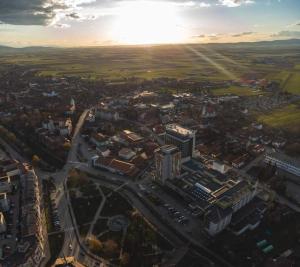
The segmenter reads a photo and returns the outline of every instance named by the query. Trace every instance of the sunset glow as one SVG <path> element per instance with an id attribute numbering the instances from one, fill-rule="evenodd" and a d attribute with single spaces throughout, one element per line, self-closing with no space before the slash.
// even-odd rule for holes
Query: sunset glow
<path id="1" fill-rule="evenodd" d="M 177 8 L 174 4 L 166 2 L 138 1 L 140 2 L 127 2 L 121 3 L 118 9 L 118 15 L 114 24 L 113 31 L 113 38 L 118 42 L 125 44 L 143 44 L 166 43 L 176 43 L 183 42 L 186 38 L 184 31 L 180 26 L 181 22 Z"/>

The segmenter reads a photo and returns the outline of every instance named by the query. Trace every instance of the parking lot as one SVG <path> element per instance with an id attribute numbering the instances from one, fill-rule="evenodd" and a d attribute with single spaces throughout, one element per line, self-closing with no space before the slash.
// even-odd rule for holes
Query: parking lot
<path id="1" fill-rule="evenodd" d="M 204 223 L 203 219 L 198 217 L 193 214 L 193 211 L 188 204 L 181 200 L 176 199 L 158 185 L 153 182 L 149 181 L 143 181 L 138 187 L 142 195 L 156 206 L 156 208 L 164 219 L 180 231 L 184 231 L 188 234 L 193 233 L 193 236 L 201 238 L 206 237 L 205 233 L 203 234 L 204 227 Z"/>

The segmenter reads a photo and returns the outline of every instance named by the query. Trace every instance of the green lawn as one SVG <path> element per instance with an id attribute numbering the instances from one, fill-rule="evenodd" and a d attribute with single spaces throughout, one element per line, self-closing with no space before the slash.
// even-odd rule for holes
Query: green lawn
<path id="1" fill-rule="evenodd" d="M 287 81 L 285 85 L 284 90 L 290 93 L 296 94 L 300 94 L 300 72 L 295 72 L 291 74 L 291 75 Z"/>
<path id="2" fill-rule="evenodd" d="M 277 109 L 267 114 L 259 115 L 257 119 L 258 121 L 263 123 L 271 127 L 283 129 L 293 133 L 300 133 L 300 103 L 298 102 L 299 103 L 291 104 L 283 108 Z"/>
<path id="3" fill-rule="evenodd" d="M 264 93 L 259 90 L 256 90 L 251 88 L 245 87 L 231 86 L 227 88 L 217 89 L 213 90 L 212 93 L 217 96 L 228 95 L 246 96 L 253 96 L 261 94 L 263 94 Z"/>

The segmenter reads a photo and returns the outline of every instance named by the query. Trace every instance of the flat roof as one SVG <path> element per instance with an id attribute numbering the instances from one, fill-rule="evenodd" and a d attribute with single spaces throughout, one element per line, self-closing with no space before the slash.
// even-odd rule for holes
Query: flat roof
<path id="1" fill-rule="evenodd" d="M 189 136 L 194 134 L 195 132 L 195 131 L 185 128 L 177 124 L 169 124 L 166 126 L 166 130 L 172 132 L 176 133 L 183 136 Z"/>
<path id="2" fill-rule="evenodd" d="M 300 169 L 300 161 L 295 158 L 290 157 L 285 154 L 276 152 L 271 152 L 266 155 L 266 157 L 268 157 L 273 158 L 287 163 L 290 164 L 295 167 Z"/>
<path id="3" fill-rule="evenodd" d="M 178 152 L 179 150 L 177 146 L 171 145 L 165 145 L 161 147 L 160 148 L 159 150 L 163 153 L 169 153 Z"/>

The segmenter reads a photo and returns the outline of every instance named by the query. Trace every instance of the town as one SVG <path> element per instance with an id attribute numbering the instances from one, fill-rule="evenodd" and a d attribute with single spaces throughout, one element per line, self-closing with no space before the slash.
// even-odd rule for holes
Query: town
<path id="1" fill-rule="evenodd" d="M 295 156 L 299 151 L 299 134 L 291 132 L 278 131 L 255 119 L 252 114 L 280 108 L 299 101 L 298 95 L 281 91 L 281 85 L 275 81 L 254 77 L 243 77 L 237 80 L 219 82 L 197 82 L 169 79 L 156 79 L 138 83 L 134 80 L 126 83 L 112 84 L 105 81 L 92 81 L 75 77 L 47 77 L 37 76 L 34 70 L 21 66 L 9 66 L 1 75 L 0 88 L 0 143 L 1 147 L 0 216 L 0 261 L 2 266 L 57 266 L 69 263 L 78 266 L 252 266 L 294 266 L 299 264 L 300 206 L 299 191 L 300 162 Z M 210 88 L 227 88 L 238 86 L 252 91 L 256 95 L 213 94 Z M 162 91 L 162 87 L 171 89 Z"/>

